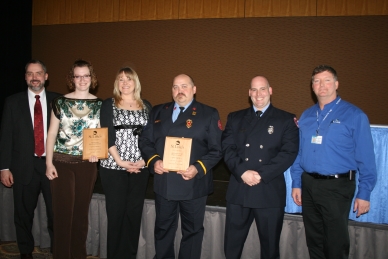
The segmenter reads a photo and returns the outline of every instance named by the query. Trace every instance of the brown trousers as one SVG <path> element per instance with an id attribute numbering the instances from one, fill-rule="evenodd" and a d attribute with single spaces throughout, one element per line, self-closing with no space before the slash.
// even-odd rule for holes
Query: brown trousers
<path id="1" fill-rule="evenodd" d="M 62 154 L 54 153 L 53 163 L 58 173 L 58 178 L 51 181 L 52 203 L 53 201 L 54 227 L 53 258 L 57 259 L 86 258 L 86 241 L 88 230 L 88 217 L 89 207 L 95 182 L 97 177 L 97 167 L 96 163 L 91 163 L 87 161 L 82 161 L 81 157 Z"/>

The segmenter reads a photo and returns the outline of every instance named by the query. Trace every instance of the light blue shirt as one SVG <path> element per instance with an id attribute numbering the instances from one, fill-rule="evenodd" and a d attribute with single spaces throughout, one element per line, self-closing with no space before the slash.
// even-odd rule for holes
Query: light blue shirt
<path id="1" fill-rule="evenodd" d="M 269 102 L 268 105 L 267 105 L 261 110 L 262 114 L 259 116 L 262 117 L 264 113 L 268 108 L 270 104 Z M 254 105 L 253 108 L 255 112 L 258 111 L 258 110 Z"/>
<path id="2" fill-rule="evenodd" d="M 181 107 L 176 103 L 175 102 L 173 111 L 172 116 L 172 121 L 175 122 L 178 117 L 179 113 L 181 112 L 179 107 Z M 184 105 L 184 109 L 183 111 L 184 113 L 186 109 L 190 106 L 194 99 L 192 101 L 185 106 Z"/>

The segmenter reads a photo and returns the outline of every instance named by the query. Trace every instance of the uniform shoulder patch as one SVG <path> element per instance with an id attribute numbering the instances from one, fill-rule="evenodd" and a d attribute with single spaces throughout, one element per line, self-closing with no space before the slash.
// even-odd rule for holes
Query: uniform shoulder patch
<path id="1" fill-rule="evenodd" d="M 298 121 L 296 117 L 294 117 L 294 121 L 295 125 L 299 128 Z"/>
<path id="2" fill-rule="evenodd" d="M 221 120 L 218 120 L 218 126 L 220 130 L 223 130 Z"/>

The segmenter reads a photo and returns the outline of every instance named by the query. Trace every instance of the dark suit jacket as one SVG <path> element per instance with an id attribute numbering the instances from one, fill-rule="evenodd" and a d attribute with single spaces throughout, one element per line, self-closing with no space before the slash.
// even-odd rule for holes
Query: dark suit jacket
<path id="1" fill-rule="evenodd" d="M 28 99 L 28 92 L 26 91 L 9 96 L 6 100 L 2 119 L 0 141 L 0 169 L 10 169 L 15 181 L 24 184 L 24 185 L 29 184 L 32 178 L 34 168 L 33 164 L 34 148 L 34 135 L 33 126 Z M 46 91 L 47 111 L 47 127 L 49 127 L 51 112 L 51 101 L 60 94 Z"/>
<path id="2" fill-rule="evenodd" d="M 175 200 L 187 200 L 202 197 L 207 195 L 213 191 L 213 181 L 212 169 L 222 157 L 221 142 L 221 137 L 222 131 L 218 111 L 214 108 L 208 106 L 193 100 L 192 104 L 178 118 L 173 124 L 172 119 L 172 114 L 174 103 L 169 103 L 156 106 L 152 109 L 149 122 L 144 129 L 139 141 L 139 146 L 150 172 L 154 174 L 154 191 L 166 199 Z M 194 165 L 199 173 L 192 179 L 187 181 L 182 178 L 182 176 L 172 172 L 160 175 L 154 173 L 154 163 L 158 160 L 163 159 L 165 140 L 165 136 L 192 138 L 192 145 L 190 161 L 190 165 Z M 190 128 L 190 124 L 190 119 L 192 123 Z"/>
<path id="3" fill-rule="evenodd" d="M 276 108 L 270 105 L 259 120 L 256 116 L 253 107 L 235 112 L 229 114 L 226 126 L 222 136 L 222 146 L 224 154 L 224 159 L 228 167 L 232 173 L 229 184 L 226 197 L 228 202 L 252 208 L 269 208 L 284 207 L 286 203 L 286 187 L 283 173 L 291 166 L 297 155 L 299 146 L 299 131 L 294 121 L 295 115 L 289 113 Z M 241 176 L 246 170 L 253 170 L 258 172 L 262 178 L 259 184 L 251 187 L 243 183 Z"/>

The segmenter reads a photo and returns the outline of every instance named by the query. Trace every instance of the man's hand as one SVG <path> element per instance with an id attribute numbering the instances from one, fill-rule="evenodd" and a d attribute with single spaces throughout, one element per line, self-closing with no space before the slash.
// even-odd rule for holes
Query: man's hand
<path id="1" fill-rule="evenodd" d="M 198 172 L 198 171 L 195 166 L 191 165 L 190 165 L 186 171 L 178 171 L 177 174 L 181 174 L 183 179 L 186 180 L 190 180 L 194 178 Z"/>
<path id="2" fill-rule="evenodd" d="M 370 202 L 368 201 L 357 198 L 356 198 L 354 202 L 354 207 L 353 212 L 356 212 L 357 210 L 357 214 L 356 216 L 358 217 L 369 212 L 370 208 Z"/>
<path id="3" fill-rule="evenodd" d="M 154 172 L 158 174 L 168 173 L 169 171 L 163 168 L 163 161 L 161 160 L 159 160 L 155 162 L 154 167 Z"/>
<path id="4" fill-rule="evenodd" d="M 253 186 L 259 184 L 261 181 L 261 177 L 258 172 L 252 170 L 248 170 L 244 172 L 241 177 L 244 183 L 250 186 Z"/>
<path id="5" fill-rule="evenodd" d="M 292 197 L 294 201 L 294 203 L 298 205 L 299 206 L 303 205 L 302 204 L 301 188 L 292 188 Z"/>
<path id="6" fill-rule="evenodd" d="M 1 173 L 1 182 L 2 182 L 4 186 L 8 187 L 12 187 L 12 186 L 14 183 L 13 176 L 10 170 L 2 170 Z"/>

